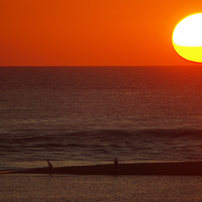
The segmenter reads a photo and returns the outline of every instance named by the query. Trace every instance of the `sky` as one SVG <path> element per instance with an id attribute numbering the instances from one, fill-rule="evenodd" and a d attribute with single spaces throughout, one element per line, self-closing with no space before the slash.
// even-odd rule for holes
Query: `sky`
<path id="1" fill-rule="evenodd" d="M 178 22 L 187 16 L 195 13 L 202 12 L 202 0 L 171 0 L 167 1 L 159 0 L 0 0 L 0 66 L 144 66 L 169 65 L 201 65 L 186 60 L 177 54 L 172 45 L 172 34 L 174 29 Z"/>

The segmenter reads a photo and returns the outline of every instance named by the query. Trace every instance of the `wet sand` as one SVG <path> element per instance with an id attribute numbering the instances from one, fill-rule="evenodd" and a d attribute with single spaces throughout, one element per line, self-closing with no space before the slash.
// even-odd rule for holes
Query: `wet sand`
<path id="1" fill-rule="evenodd" d="M 15 174 L 19 173 L 30 174 L 64 174 L 87 175 L 202 175 L 202 162 L 168 162 L 164 163 L 145 163 L 123 164 L 119 164 L 117 169 L 116 171 L 113 164 L 102 165 L 84 166 L 59 167 L 47 168 L 39 168 L 20 170 L 8 171 L 4 171 L 0 172 L 0 174 Z"/>

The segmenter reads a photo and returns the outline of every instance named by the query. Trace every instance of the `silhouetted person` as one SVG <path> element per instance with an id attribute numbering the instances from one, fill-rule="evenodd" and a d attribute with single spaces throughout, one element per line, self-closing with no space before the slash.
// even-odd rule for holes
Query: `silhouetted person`
<path id="1" fill-rule="evenodd" d="M 53 167 L 51 163 L 50 164 L 49 160 L 47 160 L 48 166 L 48 168 L 52 169 L 51 168 Z"/>
<path id="2" fill-rule="evenodd" d="M 47 160 L 49 171 L 49 176 L 53 175 L 52 174 L 52 170 L 53 166 L 52 165 L 49 161 L 50 160 Z"/>
<path id="3" fill-rule="evenodd" d="M 115 158 L 114 163 L 114 169 L 117 170 L 118 168 L 118 162 L 117 158 Z"/>

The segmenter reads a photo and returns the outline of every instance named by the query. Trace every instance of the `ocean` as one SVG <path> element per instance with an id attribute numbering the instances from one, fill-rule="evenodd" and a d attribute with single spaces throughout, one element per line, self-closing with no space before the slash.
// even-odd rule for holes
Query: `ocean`
<path id="1" fill-rule="evenodd" d="M 0 171 L 29 168 L 44 167 L 48 166 L 46 161 L 48 158 L 54 167 L 63 166 L 108 164 L 113 162 L 116 156 L 120 163 L 155 162 L 198 161 L 202 160 L 202 70 L 200 66 L 191 67 L 179 66 L 174 67 L 162 66 L 144 67 L 139 67 L 0 67 L 0 74 L 0 152 Z M 0 175 L 0 180 L 7 181 L 22 178 L 26 181 L 28 177 L 20 175 L 10 176 Z M 36 176 L 34 180 L 44 179 Z M 48 180 L 59 179 L 55 176 Z M 79 183 L 79 179 L 75 175 L 75 180 Z M 79 201 L 73 197 L 70 201 Z M 150 196 L 144 200 L 149 201 Z M 133 177 L 135 181 L 139 177 Z M 102 180 L 110 180 L 103 177 Z M 118 179 L 109 178 L 114 181 Z M 142 197 L 139 201 L 144 201 Z M 92 179 L 88 177 L 87 181 Z M 109 201 L 113 201 L 110 197 Z M 191 180 L 196 180 L 196 177 Z"/>

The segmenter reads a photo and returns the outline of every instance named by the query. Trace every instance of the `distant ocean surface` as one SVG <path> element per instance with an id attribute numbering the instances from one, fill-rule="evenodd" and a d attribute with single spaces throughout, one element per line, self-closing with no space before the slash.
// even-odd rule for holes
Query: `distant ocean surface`
<path id="1" fill-rule="evenodd" d="M 202 160 L 202 67 L 179 67 L 0 67 L 0 170 L 16 169 L 48 166 L 45 160 L 49 159 L 54 166 L 87 165 L 112 163 L 116 155 L 120 163 L 137 162 L 176 161 L 195 161 Z"/>

